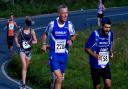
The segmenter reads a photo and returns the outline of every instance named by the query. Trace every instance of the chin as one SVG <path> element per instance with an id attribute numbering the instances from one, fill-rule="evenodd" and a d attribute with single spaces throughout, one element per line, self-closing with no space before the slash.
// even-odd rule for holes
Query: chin
<path id="1" fill-rule="evenodd" d="M 62 20 L 65 22 L 66 20 L 67 19 Z"/>
<path id="2" fill-rule="evenodd" d="M 68 18 L 64 18 L 63 21 L 66 21 L 67 19 Z"/>
<path id="3" fill-rule="evenodd" d="M 108 35 L 108 32 L 105 32 L 105 35 Z"/>

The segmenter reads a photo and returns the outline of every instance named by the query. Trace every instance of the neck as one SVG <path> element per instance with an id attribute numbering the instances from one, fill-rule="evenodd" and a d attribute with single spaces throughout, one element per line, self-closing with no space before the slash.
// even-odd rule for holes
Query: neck
<path id="1" fill-rule="evenodd" d="M 64 24 L 66 22 L 60 19 L 58 20 L 59 24 Z"/>
<path id="2" fill-rule="evenodd" d="M 104 29 L 100 29 L 100 33 L 105 36 L 107 35 L 109 34 L 107 34 L 102 30 Z"/>
<path id="3" fill-rule="evenodd" d="M 25 26 L 25 29 L 30 29 L 30 27 L 29 26 Z"/>

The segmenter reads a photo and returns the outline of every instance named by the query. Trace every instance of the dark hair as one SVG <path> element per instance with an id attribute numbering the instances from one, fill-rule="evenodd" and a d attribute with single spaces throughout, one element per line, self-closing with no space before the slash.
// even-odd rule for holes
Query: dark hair
<path id="1" fill-rule="evenodd" d="M 30 17 L 26 16 L 25 21 L 26 26 L 31 26 L 32 24 L 32 19 Z"/>
<path id="2" fill-rule="evenodd" d="M 111 22 L 109 18 L 108 17 L 104 17 L 101 22 L 102 26 L 104 26 L 106 24 L 110 24 L 111 26 Z"/>

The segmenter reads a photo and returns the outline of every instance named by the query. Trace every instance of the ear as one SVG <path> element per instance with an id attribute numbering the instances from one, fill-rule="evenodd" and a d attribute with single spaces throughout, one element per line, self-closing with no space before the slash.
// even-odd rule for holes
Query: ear
<path id="1" fill-rule="evenodd" d="M 60 16 L 60 13 L 58 13 L 58 16 Z"/>

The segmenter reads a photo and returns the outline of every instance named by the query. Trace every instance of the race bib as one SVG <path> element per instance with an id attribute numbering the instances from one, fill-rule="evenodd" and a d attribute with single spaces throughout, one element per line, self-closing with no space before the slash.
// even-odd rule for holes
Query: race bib
<path id="1" fill-rule="evenodd" d="M 107 64 L 109 61 L 109 52 L 99 52 L 99 55 L 103 56 L 101 58 L 101 60 L 98 60 L 98 65 L 102 65 L 101 66 L 103 69 Z"/>
<path id="2" fill-rule="evenodd" d="M 11 23 L 9 25 L 9 30 L 13 30 L 14 29 L 14 25 L 15 24 Z"/>
<path id="3" fill-rule="evenodd" d="M 23 48 L 26 49 L 30 48 L 31 46 L 28 41 L 23 41 L 22 44 Z"/>
<path id="4" fill-rule="evenodd" d="M 56 40 L 55 43 L 55 53 L 65 53 L 65 50 L 66 40 Z"/>

